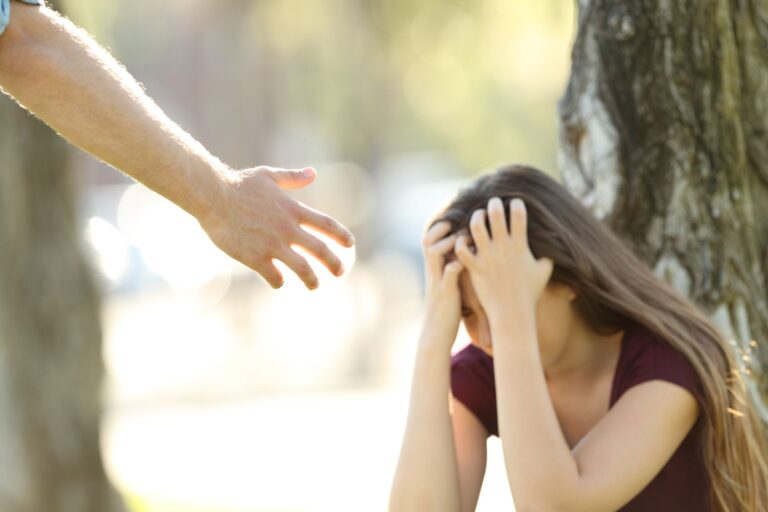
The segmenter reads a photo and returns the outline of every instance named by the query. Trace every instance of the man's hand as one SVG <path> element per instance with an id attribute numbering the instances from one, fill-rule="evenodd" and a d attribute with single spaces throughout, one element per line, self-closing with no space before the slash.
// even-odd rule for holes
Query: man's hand
<path id="1" fill-rule="evenodd" d="M 343 274 L 344 270 L 341 260 L 318 238 L 301 227 L 304 226 L 325 234 L 343 246 L 350 247 L 355 243 L 351 233 L 337 221 L 290 198 L 283 190 L 301 188 L 313 182 L 317 174 L 314 169 L 288 170 L 265 167 L 257 167 L 227 174 L 221 182 L 220 192 L 209 210 L 198 218 L 203 228 L 215 244 L 226 253 L 261 274 L 274 289 L 283 285 L 283 277 L 273 262 L 273 258 L 280 260 L 298 275 L 310 290 L 318 287 L 318 279 L 306 259 L 294 250 L 292 246 L 300 246 L 314 256 L 336 276 Z"/>
<path id="2" fill-rule="evenodd" d="M 291 199 L 282 190 L 307 186 L 315 177 L 315 169 L 284 170 L 261 167 L 240 171 L 232 171 L 165 115 L 145 93 L 143 89 L 111 55 L 69 21 L 46 7 L 33 7 L 19 3 L 14 6 L 14 19 L 0 40 L 0 87 L 75 145 L 124 172 L 195 216 L 213 241 L 226 253 L 258 272 L 275 288 L 282 286 L 283 278 L 272 262 L 273 257 L 280 260 L 297 273 L 310 290 L 317 287 L 317 278 L 305 259 L 292 249 L 300 245 L 338 276 L 343 272 L 341 261 L 325 244 L 302 228 L 306 226 L 328 235 L 344 246 L 352 246 L 352 234 L 334 220 Z"/>

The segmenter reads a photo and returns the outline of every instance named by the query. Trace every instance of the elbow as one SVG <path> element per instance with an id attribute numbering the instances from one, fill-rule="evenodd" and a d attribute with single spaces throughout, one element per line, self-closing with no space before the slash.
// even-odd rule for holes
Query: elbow
<path id="1" fill-rule="evenodd" d="M 565 505 L 558 503 L 554 503 L 550 500 L 544 501 L 535 501 L 521 502 L 514 500 L 516 512 L 582 512 L 582 509 L 569 505 Z"/>
<path id="2" fill-rule="evenodd" d="M 388 508 L 388 512 L 461 512 L 460 508 L 459 501 L 444 493 L 425 493 L 423 489 L 420 491 L 416 489 L 393 489 L 390 494 Z"/>
<path id="3" fill-rule="evenodd" d="M 516 512 L 564 512 L 564 510 L 556 505 L 547 501 L 541 501 L 529 500 L 525 501 L 515 498 L 514 501 Z"/>
<path id="4" fill-rule="evenodd" d="M 577 499 L 564 495 L 559 494 L 558 490 L 553 490 L 551 494 L 558 494 L 558 496 L 541 497 L 538 499 L 514 499 L 516 512 L 596 512 L 601 511 L 610 512 L 604 507 L 596 506 L 595 503 L 588 504 Z"/>
<path id="5" fill-rule="evenodd" d="M 557 486 L 552 486 L 549 491 L 540 492 L 533 495 L 514 496 L 514 501 L 517 512 L 596 512 L 599 508 L 595 508 L 594 503 L 589 504 L 576 493 L 563 492 L 564 488 Z"/>

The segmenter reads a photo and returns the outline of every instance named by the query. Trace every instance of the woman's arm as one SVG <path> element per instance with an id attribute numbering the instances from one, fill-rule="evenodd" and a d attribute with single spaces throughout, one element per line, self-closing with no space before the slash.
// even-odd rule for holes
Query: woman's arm
<path id="1" fill-rule="evenodd" d="M 424 346 L 418 348 L 411 390 L 411 397 L 405 433 L 390 497 L 390 509 L 394 512 L 428 512 L 433 511 L 448 512 L 461 510 L 461 500 L 455 448 L 449 409 L 450 389 L 450 353 L 444 343 L 439 346 L 429 346 L 429 340 L 425 340 Z"/>
<path id="2" fill-rule="evenodd" d="M 397 512 L 426 512 L 433 511 L 446 512 L 462 510 L 462 491 L 464 487 L 472 491 L 471 486 L 460 483 L 460 474 L 469 482 L 482 481 L 482 477 L 465 470 L 460 472 L 457 460 L 457 452 L 478 467 L 478 452 L 472 449 L 471 439 L 477 439 L 477 425 L 472 423 L 471 413 L 461 409 L 452 416 L 450 408 L 450 348 L 455 338 L 460 320 L 460 297 L 458 287 L 458 277 L 463 268 L 458 260 L 445 265 L 444 255 L 454 247 L 455 236 L 444 237 L 450 228 L 446 222 L 433 227 L 425 236 L 423 240 L 427 273 L 427 313 L 418 346 L 411 389 L 411 396 L 407 423 L 390 498 L 390 510 Z M 461 435 L 454 440 L 454 424 Z"/>
<path id="3" fill-rule="evenodd" d="M 431 358 L 428 354 L 419 349 L 413 381 L 407 426 L 392 492 L 390 507 L 393 511 L 461 510 L 465 512 L 474 511 L 479 497 L 486 466 L 486 443 L 489 434 L 476 416 L 459 401 L 452 397 L 449 402 L 444 399 L 450 388 L 450 358 L 446 366 L 442 356 Z"/>
<path id="4" fill-rule="evenodd" d="M 302 224 L 316 228 L 349 247 L 352 243 L 352 234 L 334 220 L 302 205 L 285 194 L 283 190 L 307 185 L 315 178 L 315 170 L 279 170 L 263 167 L 239 171 L 230 169 L 164 114 L 123 66 L 83 31 L 51 9 L 20 4 L 13 5 L 12 21 L 0 38 L 0 87 L 72 143 L 124 172 L 195 216 L 211 238 L 222 250 L 257 271 L 274 287 L 282 285 L 282 277 L 272 262 L 272 258 L 280 259 L 299 275 L 310 289 L 317 285 L 317 279 L 307 262 L 291 248 L 292 243 L 303 246 L 336 274 L 342 273 L 341 262 L 320 240 L 300 228 Z"/>
<path id="5" fill-rule="evenodd" d="M 618 509 L 634 497 L 658 474 L 688 433 L 697 419 L 698 407 L 696 400 L 687 390 L 669 382 L 650 381 L 631 388 L 571 452 L 564 438 L 548 393 L 530 316 L 510 315 L 507 320 L 492 321 L 499 427 L 508 477 L 518 512 L 537 511 L 611 512 Z M 553 483 L 557 485 L 557 492 L 552 492 Z"/>
<path id="6" fill-rule="evenodd" d="M 487 461 L 487 441 L 489 434 L 485 427 L 473 412 L 457 399 L 452 398 L 452 423 L 459 478 L 459 486 L 461 495 L 462 511 L 467 512 L 474 511 L 477 505 L 485 473 Z"/>

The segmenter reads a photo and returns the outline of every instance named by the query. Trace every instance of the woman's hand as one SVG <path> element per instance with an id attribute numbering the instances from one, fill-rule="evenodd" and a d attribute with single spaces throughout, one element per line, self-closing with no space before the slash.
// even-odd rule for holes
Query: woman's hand
<path id="1" fill-rule="evenodd" d="M 502 200 L 498 198 L 492 198 L 488 204 L 487 210 L 475 210 L 470 221 L 470 230 L 476 251 L 470 249 L 466 234 L 457 240 L 455 250 L 458 259 L 468 271 L 475 291 L 488 319 L 492 322 L 513 311 L 534 314 L 537 300 L 546 286 L 553 270 L 553 261 L 547 258 L 535 259 L 529 248 L 527 237 L 527 215 L 524 203 L 519 199 L 513 199 L 510 208 L 510 222 L 511 230 L 508 230 Z M 486 214 L 489 218 L 490 234 L 486 227 Z"/>
<path id="2" fill-rule="evenodd" d="M 440 222 L 428 230 L 425 234 L 422 241 L 426 271 L 426 297 L 427 311 L 421 339 L 421 343 L 436 344 L 449 350 L 455 339 L 461 318 L 461 301 L 458 283 L 458 278 L 464 267 L 458 259 L 447 263 L 445 256 L 454 249 L 457 238 L 456 234 L 445 236 L 450 230 L 450 224 L 446 222 Z"/>

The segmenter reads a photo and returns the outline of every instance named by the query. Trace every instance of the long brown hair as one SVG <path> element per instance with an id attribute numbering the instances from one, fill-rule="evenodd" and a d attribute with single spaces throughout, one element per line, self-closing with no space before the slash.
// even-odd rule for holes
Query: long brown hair
<path id="1" fill-rule="evenodd" d="M 460 192 L 435 222 L 449 220 L 453 232 L 467 229 L 472 212 L 485 207 L 491 197 L 501 197 L 508 212 L 511 198 L 521 198 L 527 206 L 529 247 L 536 258 L 547 257 L 555 262 L 551 282 L 568 285 L 576 292 L 575 307 L 592 328 L 603 334 L 615 333 L 633 324 L 639 324 L 663 339 L 687 358 L 700 378 L 703 390 L 702 414 L 696 424 L 701 430 L 701 456 L 709 478 L 711 507 L 715 510 L 730 512 L 768 512 L 768 441 L 765 429 L 751 400 L 731 349 L 718 329 L 692 304 L 667 283 L 657 278 L 650 268 L 638 259 L 615 234 L 554 179 L 534 168 L 514 164 L 482 177 Z"/>

